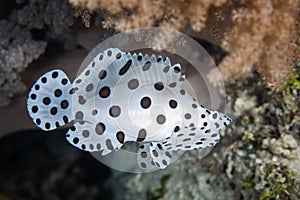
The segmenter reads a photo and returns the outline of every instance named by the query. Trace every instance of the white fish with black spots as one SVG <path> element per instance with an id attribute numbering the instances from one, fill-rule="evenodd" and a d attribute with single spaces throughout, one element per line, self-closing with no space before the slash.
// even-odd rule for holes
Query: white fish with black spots
<path id="1" fill-rule="evenodd" d="M 53 70 L 41 76 L 32 87 L 28 95 L 27 106 L 29 114 L 37 126 L 46 131 L 53 130 L 70 122 L 74 123 L 65 136 L 69 142 L 80 149 L 91 152 L 100 151 L 102 155 L 106 155 L 121 148 L 127 142 L 137 142 L 141 143 L 137 153 L 137 162 L 142 169 L 166 168 L 171 162 L 173 153 L 178 150 L 184 151 L 212 147 L 220 140 L 220 130 L 225 128 L 232 120 L 224 114 L 205 108 L 181 87 L 186 77 L 181 73 L 181 64 L 172 65 L 168 57 L 164 59 L 161 56 L 125 53 L 116 48 L 111 48 L 97 55 L 79 75 L 72 84 L 66 74 L 60 69 Z"/>

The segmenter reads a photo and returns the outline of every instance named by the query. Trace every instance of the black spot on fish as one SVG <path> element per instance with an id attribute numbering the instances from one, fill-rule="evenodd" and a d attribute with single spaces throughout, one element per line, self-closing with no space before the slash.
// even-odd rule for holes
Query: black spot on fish
<path id="1" fill-rule="evenodd" d="M 132 60 L 128 60 L 124 66 L 119 70 L 119 75 L 124 75 L 129 69 L 132 63 Z"/>

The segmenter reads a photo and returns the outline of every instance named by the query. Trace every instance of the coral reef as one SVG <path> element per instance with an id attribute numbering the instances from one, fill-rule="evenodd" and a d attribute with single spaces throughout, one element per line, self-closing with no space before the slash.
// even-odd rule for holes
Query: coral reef
<path id="1" fill-rule="evenodd" d="M 62 43 L 62 46 L 66 49 L 73 49 L 78 45 L 75 37 L 71 31 L 70 26 L 74 26 L 74 17 L 72 6 L 66 1 L 62 1 L 56 0 L 52 1 L 36 0 L 22 1 L 24 0 L 18 0 L 16 3 L 7 8 L 10 12 L 5 15 L 3 9 L 1 15 L 5 16 L 3 20 L 0 21 L 0 49 L 1 47 L 0 56 L 0 107 L 8 106 L 12 97 L 16 94 L 20 94 L 25 91 L 26 87 L 24 83 L 21 80 L 20 74 L 24 71 L 33 60 L 38 58 L 45 52 L 47 43 L 50 47 L 53 43 Z M 57 45 L 54 51 L 58 50 Z"/>
<path id="2" fill-rule="evenodd" d="M 299 172 L 300 160 L 299 133 L 300 126 L 299 93 L 299 75 L 300 65 L 281 92 L 276 93 L 265 88 L 263 82 L 256 73 L 251 73 L 243 79 L 239 79 L 235 84 L 227 85 L 227 94 L 229 103 L 227 107 L 228 113 L 233 119 L 233 124 L 223 133 L 223 137 L 219 145 L 205 158 L 201 159 L 199 151 L 193 151 L 185 154 L 179 161 L 174 163 L 165 170 L 147 174 L 141 174 L 120 178 L 118 186 L 125 185 L 120 191 L 125 190 L 131 191 L 124 199 L 140 198 L 147 199 L 241 199 L 300 199 L 300 176 Z"/>
<path id="3" fill-rule="evenodd" d="M 282 88 L 292 73 L 293 69 L 293 63 L 297 54 L 295 43 L 299 37 L 299 28 L 297 25 L 299 19 L 300 1 L 296 0 L 282 1 L 284 0 L 244 0 L 240 1 L 230 0 L 206 1 L 188 0 L 174 2 L 166 0 L 158 1 L 146 0 L 141 3 L 135 0 L 114 0 L 109 2 L 102 0 L 68 0 L 76 7 L 82 7 L 91 10 L 101 9 L 101 14 L 104 18 L 103 23 L 104 27 L 114 28 L 121 31 L 133 28 L 146 27 L 164 27 L 184 31 L 188 27 L 197 32 L 205 32 L 215 36 L 215 41 L 221 41 L 221 46 L 228 51 L 228 54 L 219 65 L 220 70 L 223 75 L 223 79 L 231 82 L 255 69 L 258 72 L 268 87 L 277 90 Z M 212 71 L 210 75 L 211 80 L 216 79 L 216 72 Z"/>
<path id="4" fill-rule="evenodd" d="M 137 0 L 115 0 L 111 1 L 99 0 L 69 0 L 73 5 L 79 7 L 84 7 L 93 10 L 98 8 L 103 10 L 103 15 L 105 19 L 103 25 L 106 27 L 112 27 L 118 30 L 126 30 L 141 27 L 151 27 L 159 25 L 166 28 L 179 29 L 189 24 L 195 31 L 200 31 L 204 26 L 208 10 L 212 6 L 221 7 L 227 0 L 201 1 L 196 0 L 182 1 L 178 1 L 176 2 L 168 0 L 162 1 L 155 1 L 149 0 L 141 2 Z"/>
<path id="5" fill-rule="evenodd" d="M 1 20 L 0 23 L 0 73 L 0 107 L 8 105 L 12 96 L 24 92 L 26 88 L 25 84 L 21 80 L 20 75 L 31 62 L 36 59 L 45 51 L 46 43 L 41 41 L 36 41 L 31 38 L 31 34 L 28 30 L 21 27 L 8 22 L 5 20 Z"/>
<path id="6" fill-rule="evenodd" d="M 16 9 L 16 19 L 13 19 L 16 23 L 25 26 L 30 30 L 43 30 L 44 34 L 44 40 L 57 40 L 63 42 L 66 49 L 70 49 L 75 48 L 77 43 L 75 37 L 71 33 L 70 26 L 74 25 L 74 12 L 72 8 L 67 1 L 55 0 L 50 1 L 42 0 L 29 0 L 25 5 L 22 1 L 16 2 L 20 4 L 18 9 Z"/>
<path id="7" fill-rule="evenodd" d="M 297 33 L 296 28 L 297 19 L 299 12 L 300 1 L 260 0 L 254 1 L 242 1 L 240 8 L 235 9 L 232 14 L 232 24 L 230 28 L 227 32 L 221 46 L 230 53 L 220 64 L 219 68 L 225 80 L 234 80 L 244 74 L 249 73 L 253 68 L 258 72 L 269 88 L 279 89 L 283 87 L 293 71 L 293 63 L 297 54 L 296 49 L 296 42 L 299 37 L 299 33 Z M 213 80 L 214 74 L 212 71 L 211 77 Z"/>
<path id="8" fill-rule="evenodd" d="M 232 0 L 204 1 L 188 0 L 175 2 L 169 1 L 154 1 L 148 0 L 141 3 L 134 0 L 116 0 L 108 2 L 100 0 L 69 0 L 76 8 L 74 12 L 67 0 L 62 1 L 56 0 L 52 1 L 38 0 L 18 0 L 11 13 L 7 18 L 8 22 L 18 25 L 22 25 L 22 29 L 30 31 L 34 39 L 42 40 L 48 43 L 63 43 L 65 49 L 73 49 L 79 44 L 71 27 L 75 25 L 74 17 L 81 17 L 86 27 L 91 27 L 91 11 L 101 9 L 99 13 L 104 19 L 103 26 L 120 30 L 149 26 L 165 27 L 185 31 L 189 27 L 201 36 L 204 31 L 214 37 L 228 53 L 219 64 L 219 68 L 223 75 L 224 80 L 232 81 L 253 70 L 257 71 L 269 88 L 281 89 L 293 71 L 292 63 L 299 59 L 299 51 L 295 44 L 299 35 L 299 0 L 292 0 L 283 3 L 279 0 L 270 0 L 266 1 L 258 0 L 253 1 L 245 0 L 238 2 Z M 210 75 L 211 80 L 218 78 L 213 70 Z M 3 58 L 8 56 L 1 54 Z M 2 105 L 8 105 L 6 101 Z M 19 84 L 18 88 L 24 87 Z"/>

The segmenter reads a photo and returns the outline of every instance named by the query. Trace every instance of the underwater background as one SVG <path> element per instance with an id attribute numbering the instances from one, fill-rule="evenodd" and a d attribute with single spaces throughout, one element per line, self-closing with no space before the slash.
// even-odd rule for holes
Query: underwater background
<path id="1" fill-rule="evenodd" d="M 0 161 L 0 200 L 21 199 L 147 199 L 288 199 L 300 199 L 300 101 L 299 97 L 300 81 L 300 0 L 285 1 L 281 0 L 177 0 L 173 1 L 169 0 L 114 0 L 110 1 L 100 0 L 2 0 L 0 4 Z M 66 71 L 72 81 L 75 77 L 77 70 L 89 51 L 102 41 L 121 31 L 144 27 L 156 27 L 167 28 L 179 31 L 193 38 L 206 49 L 219 68 L 226 88 L 226 114 L 232 118 L 232 123 L 222 134 L 221 142 L 204 158 L 196 151 L 186 152 L 181 158 L 166 169 L 144 174 L 133 174 L 117 171 L 104 165 L 92 157 L 89 153 L 78 150 L 69 144 L 64 136 L 67 130 L 62 129 L 46 133 L 38 129 L 32 122 L 26 110 L 26 100 L 29 89 L 40 75 L 54 68 L 60 68 Z M 220 78 L 213 69 L 209 75 L 210 82 L 216 82 Z"/>

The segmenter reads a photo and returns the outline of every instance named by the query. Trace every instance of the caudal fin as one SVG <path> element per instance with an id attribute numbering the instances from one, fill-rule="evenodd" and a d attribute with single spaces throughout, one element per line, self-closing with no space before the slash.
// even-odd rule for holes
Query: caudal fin
<path id="1" fill-rule="evenodd" d="M 72 85 L 69 80 L 66 74 L 62 70 L 56 69 L 46 73 L 40 77 L 32 87 L 29 93 L 27 101 L 27 110 L 33 121 L 37 126 L 44 130 L 49 131 L 66 124 L 71 120 L 71 97 L 70 90 L 72 89 Z"/>

